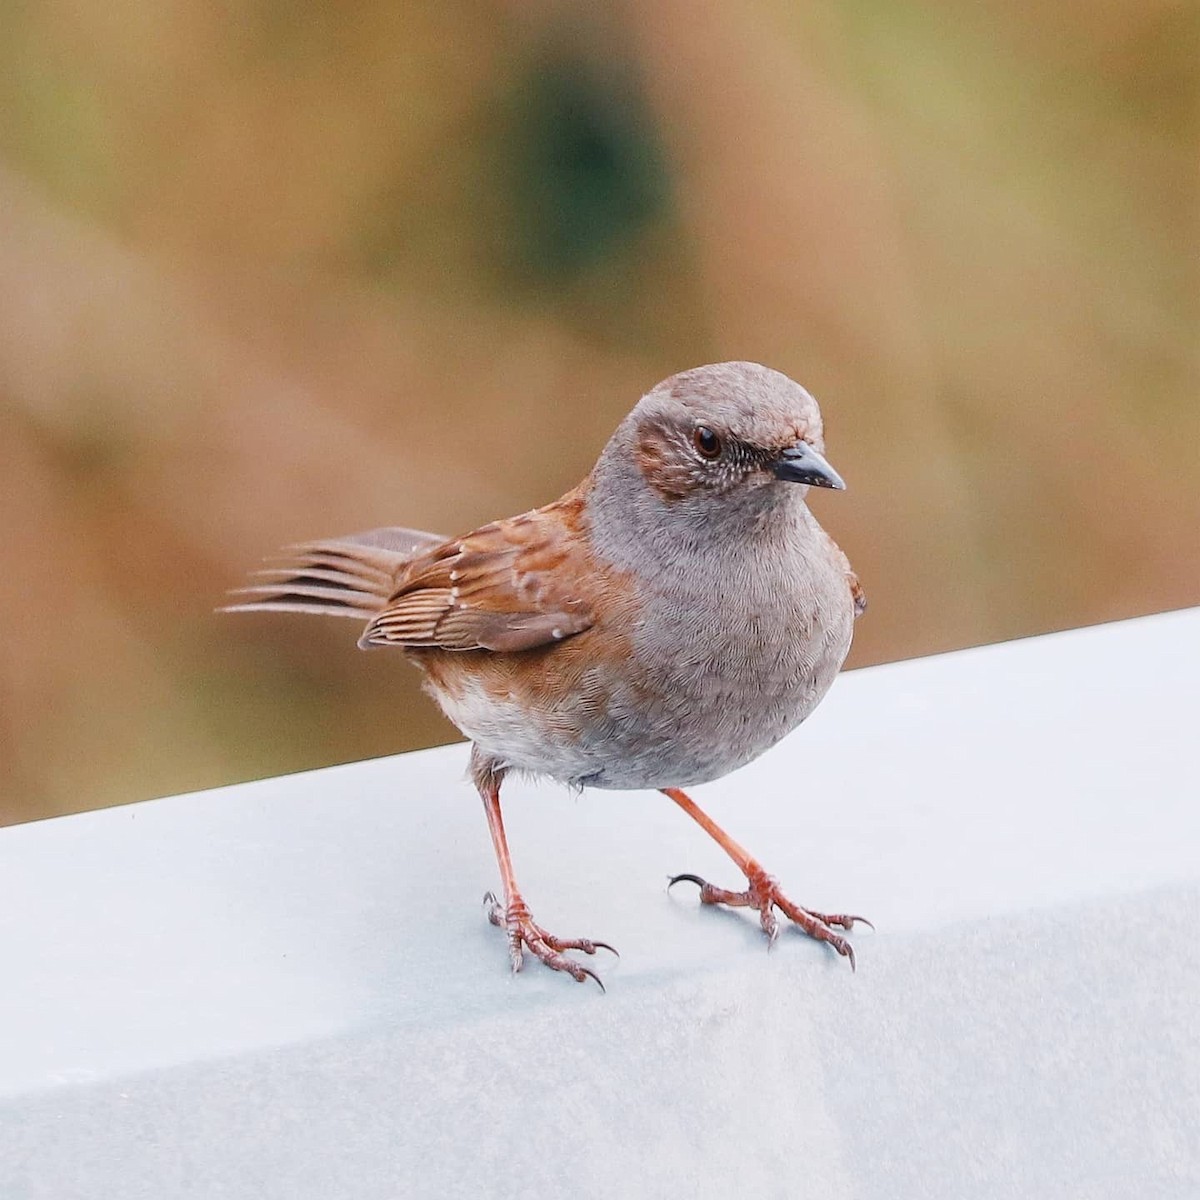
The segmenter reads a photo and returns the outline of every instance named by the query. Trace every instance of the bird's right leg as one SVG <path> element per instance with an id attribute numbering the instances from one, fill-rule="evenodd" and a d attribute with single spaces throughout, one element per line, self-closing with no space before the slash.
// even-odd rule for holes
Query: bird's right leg
<path id="1" fill-rule="evenodd" d="M 599 947 L 617 953 L 608 943 L 583 939 L 566 939 L 555 936 L 534 922 L 516 882 L 501 813 L 499 795 L 502 772 L 488 768 L 478 769 L 473 754 L 473 774 L 484 805 L 502 882 L 504 897 L 503 905 L 491 891 L 483 897 L 489 922 L 507 931 L 512 971 L 518 972 L 523 966 L 523 949 L 527 949 L 551 970 L 566 972 L 579 982 L 591 977 L 604 991 L 603 983 L 593 971 L 566 956 L 562 951 L 577 950 L 592 956 Z"/>

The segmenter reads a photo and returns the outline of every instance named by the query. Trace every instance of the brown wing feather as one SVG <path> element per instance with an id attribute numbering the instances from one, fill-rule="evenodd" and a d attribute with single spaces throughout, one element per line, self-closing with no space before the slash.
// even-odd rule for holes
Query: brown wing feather
<path id="1" fill-rule="evenodd" d="M 867 598 L 856 573 L 848 569 L 848 578 L 854 603 L 855 617 L 861 616 L 867 607 Z"/>
<path id="2" fill-rule="evenodd" d="M 835 559 L 839 561 L 843 569 L 851 595 L 855 620 L 867 609 L 867 597 L 857 575 L 853 570 L 847 557 L 830 535 L 818 526 L 826 545 Z"/>
<path id="3" fill-rule="evenodd" d="M 580 578 L 585 556 L 581 542 L 582 496 L 576 491 L 547 507 L 487 526 L 437 547 L 412 561 L 385 607 L 370 621 L 359 642 L 360 646 L 395 646 L 457 650 L 521 651 L 557 641 L 588 629 L 593 622 L 592 611 L 572 584 Z"/>

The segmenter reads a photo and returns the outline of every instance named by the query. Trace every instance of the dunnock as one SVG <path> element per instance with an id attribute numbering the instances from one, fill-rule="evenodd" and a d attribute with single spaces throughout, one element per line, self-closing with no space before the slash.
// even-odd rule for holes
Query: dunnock
<path id="1" fill-rule="evenodd" d="M 816 912 L 793 904 L 754 858 L 704 814 L 679 787 L 711 781 L 754 759 L 805 719 L 827 691 L 847 654 L 863 595 L 845 556 L 812 516 L 805 502 L 808 485 L 841 489 L 845 484 L 823 456 L 822 420 L 815 399 L 788 377 L 755 363 L 707 365 L 670 377 L 645 395 L 615 431 L 588 478 L 554 503 L 453 539 L 397 527 L 297 546 L 226 611 L 320 612 L 366 621 L 359 647 L 399 647 L 425 672 L 427 689 L 473 744 L 469 770 L 483 800 L 503 884 L 504 902 L 485 896 L 490 922 L 507 930 L 512 967 L 519 970 L 525 947 L 547 966 L 582 980 L 596 975 L 563 951 L 594 952 L 606 943 L 557 937 L 535 923 L 516 883 L 500 810 L 500 783 L 513 770 L 548 776 L 574 787 L 661 790 L 707 831 L 731 857 L 748 881 L 744 891 L 727 891 L 690 874 L 673 877 L 698 884 L 702 903 L 754 907 L 770 940 L 778 934 L 774 908 L 854 963 L 853 949 L 834 927 L 849 931 L 860 917 Z"/>

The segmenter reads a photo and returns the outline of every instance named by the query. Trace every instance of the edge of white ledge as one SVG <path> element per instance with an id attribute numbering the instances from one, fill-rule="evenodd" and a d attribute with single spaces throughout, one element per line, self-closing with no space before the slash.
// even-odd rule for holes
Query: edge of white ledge
<path id="1" fill-rule="evenodd" d="M 1200 910 L 1200 770 L 1192 725 L 1200 657 L 1200 609 L 848 672 L 806 725 L 759 762 L 694 794 L 803 904 L 867 914 L 880 930 L 855 935 L 859 972 L 799 935 L 782 937 L 771 955 L 747 915 L 702 911 L 686 886 L 665 894 L 666 875 L 683 870 L 737 883 L 721 853 L 667 800 L 648 793 L 568 792 L 519 782 L 506 788 L 505 810 L 519 877 L 538 920 L 558 933 L 606 938 L 623 952 L 619 963 L 597 957 L 608 995 L 531 965 L 511 978 L 502 937 L 485 922 L 478 898 L 496 882 L 485 825 L 464 773 L 465 746 L 448 747 L 0 830 L 0 954 L 12 985 L 0 993 L 0 1193 L 8 1197 L 167 1196 L 190 1188 L 220 1196 L 583 1195 L 748 1194 L 810 1197 L 1200 1194 L 1200 1147 L 1188 1111 L 1200 1073 L 1200 953 L 1191 932 Z"/>

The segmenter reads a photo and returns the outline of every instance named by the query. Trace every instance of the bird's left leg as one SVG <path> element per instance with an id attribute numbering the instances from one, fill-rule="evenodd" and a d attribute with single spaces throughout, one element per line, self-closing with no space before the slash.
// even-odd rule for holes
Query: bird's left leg
<path id="1" fill-rule="evenodd" d="M 473 754 L 472 772 L 484 806 L 503 885 L 504 899 L 503 905 L 491 891 L 484 898 L 488 920 L 507 932 L 512 971 L 520 971 L 523 961 L 523 947 L 552 970 L 568 973 L 579 983 L 590 978 L 604 990 L 604 985 L 595 972 L 567 957 L 563 951 L 577 950 L 592 956 L 600 948 L 617 953 L 608 943 L 583 938 L 569 939 L 557 937 L 535 922 L 517 885 L 500 809 L 500 784 L 503 774 L 477 762 Z"/>
<path id="2" fill-rule="evenodd" d="M 778 923 L 774 913 L 776 907 L 808 935 L 831 946 L 836 952 L 849 960 L 852 970 L 855 965 L 854 951 L 848 940 L 833 930 L 835 926 L 850 932 L 857 922 L 873 927 L 869 921 L 859 916 L 844 914 L 827 914 L 800 907 L 783 894 L 778 884 L 744 848 L 727 834 L 679 788 L 662 788 L 662 793 L 671 799 L 712 837 L 730 857 L 746 877 L 748 886 L 744 891 L 736 892 L 720 888 L 690 873 L 673 876 L 668 887 L 685 880 L 699 885 L 701 903 L 755 908 L 759 913 L 761 925 L 773 944 L 778 932 Z"/>

